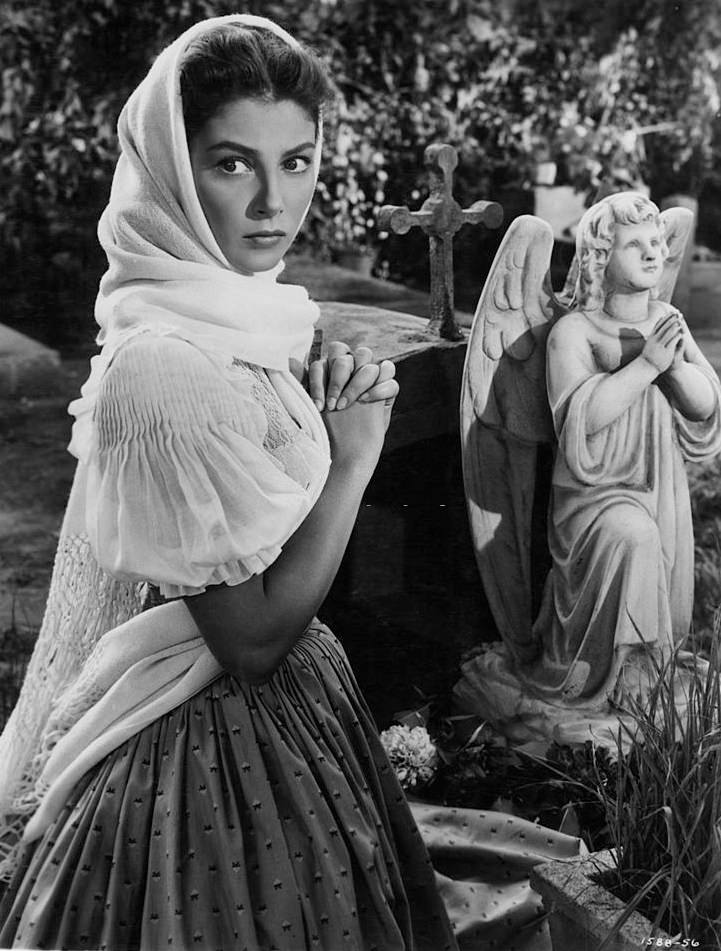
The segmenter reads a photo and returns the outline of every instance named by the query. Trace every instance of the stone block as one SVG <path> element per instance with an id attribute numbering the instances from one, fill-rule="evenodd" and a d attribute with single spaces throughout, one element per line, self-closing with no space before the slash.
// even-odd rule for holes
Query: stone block
<path id="1" fill-rule="evenodd" d="M 582 859 L 560 860 L 535 866 L 530 872 L 531 886 L 541 895 L 549 920 L 553 951 L 597 951 L 602 943 L 605 951 L 636 951 L 658 940 L 658 947 L 669 947 L 670 936 L 660 929 L 654 929 L 650 921 L 636 911 L 630 913 L 619 927 L 616 923 L 626 914 L 626 905 L 596 881 L 596 876 L 612 867 L 613 860 L 610 852 L 599 852 Z"/>
<path id="2" fill-rule="evenodd" d="M 64 376 L 59 355 L 56 351 L 21 333 L 0 323 L 0 398 L 19 398 L 25 396 L 46 396 L 54 394 L 63 386 Z"/>

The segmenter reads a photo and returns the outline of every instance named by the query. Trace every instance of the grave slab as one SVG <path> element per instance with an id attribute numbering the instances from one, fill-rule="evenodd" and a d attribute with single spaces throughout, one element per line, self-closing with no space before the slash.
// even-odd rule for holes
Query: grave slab
<path id="1" fill-rule="evenodd" d="M 396 363 L 396 375 L 400 388 L 384 447 L 384 453 L 424 440 L 457 431 L 460 385 L 468 331 L 462 330 L 460 341 L 446 341 L 430 330 L 426 319 L 377 307 L 363 306 L 335 301 L 319 302 L 321 317 L 318 325 L 324 334 L 324 346 L 334 340 L 341 340 L 353 347 L 363 345 L 371 348 L 376 360 L 389 359 Z"/>
<path id="2" fill-rule="evenodd" d="M 44 396 L 57 392 L 64 382 L 64 377 L 59 354 L 54 350 L 23 334 L 0 323 L 0 398 L 27 396 Z"/>

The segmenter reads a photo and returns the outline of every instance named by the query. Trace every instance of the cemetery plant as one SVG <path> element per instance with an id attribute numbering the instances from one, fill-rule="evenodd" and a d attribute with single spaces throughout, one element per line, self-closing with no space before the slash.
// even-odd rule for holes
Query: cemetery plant
<path id="1" fill-rule="evenodd" d="M 656 668 L 657 682 L 643 702 L 630 703 L 624 710 L 627 719 L 620 721 L 615 749 L 603 749 L 612 769 L 599 769 L 595 759 L 583 777 L 565 761 L 554 758 L 560 783 L 578 777 L 585 802 L 593 802 L 604 818 L 603 841 L 589 858 L 590 877 L 624 902 L 624 911 L 612 924 L 598 951 L 609 949 L 632 913 L 638 912 L 672 938 L 662 947 L 692 947 L 707 951 L 715 951 L 721 944 L 721 642 L 721 609 L 716 617 L 707 673 L 688 678 L 689 656 L 680 648 Z M 678 702 L 681 683 L 688 701 L 685 707 Z M 692 652 L 691 656 L 703 664 L 704 658 Z"/>
<path id="2" fill-rule="evenodd" d="M 602 883 L 627 903 L 627 912 L 638 910 L 669 934 L 696 940 L 698 947 L 711 951 L 721 944 L 721 644 L 721 615 L 718 616 L 707 678 L 691 678 L 686 711 L 674 703 L 674 691 L 682 668 L 675 653 L 659 671 L 659 679 L 646 705 L 632 710 L 633 725 L 622 724 L 618 739 L 618 765 L 615 788 L 596 786 L 606 813 L 615 866 L 601 877 Z M 631 739 L 630 751 L 623 756 L 621 749 Z"/>

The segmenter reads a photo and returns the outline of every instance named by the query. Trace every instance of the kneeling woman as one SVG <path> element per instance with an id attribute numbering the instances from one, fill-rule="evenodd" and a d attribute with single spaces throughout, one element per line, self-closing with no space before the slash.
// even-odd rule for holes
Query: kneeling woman
<path id="1" fill-rule="evenodd" d="M 197 24 L 163 52 L 124 108 L 119 125 L 122 152 L 99 233 L 109 261 L 95 308 L 103 346 L 78 401 L 71 449 L 80 461 L 64 523 L 46 616 L 18 706 L 0 742 L 3 871 L 9 881 L 0 919 L 0 946 L 130 949 L 184 948 L 389 951 L 455 948 L 428 858 L 339 643 L 315 617 L 340 564 L 362 495 L 379 457 L 397 388 L 390 365 L 372 363 L 368 351 L 335 346 L 329 368 L 312 365 L 310 397 L 299 382 L 318 311 L 302 288 L 276 283 L 282 259 L 302 223 L 314 190 L 321 146 L 321 109 L 330 87 L 319 60 L 270 21 L 231 15 Z"/>

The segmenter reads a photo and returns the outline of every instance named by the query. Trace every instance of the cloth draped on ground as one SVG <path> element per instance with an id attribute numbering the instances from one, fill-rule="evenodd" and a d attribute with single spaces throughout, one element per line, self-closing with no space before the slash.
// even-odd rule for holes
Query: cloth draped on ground
<path id="1" fill-rule="evenodd" d="M 413 801 L 411 809 L 436 872 L 436 879 L 455 933 L 460 951 L 552 951 L 546 912 L 537 893 L 531 888 L 528 877 L 529 869 L 538 864 L 558 860 L 575 860 L 587 854 L 586 847 L 580 839 L 504 813 L 452 807 Z"/>

